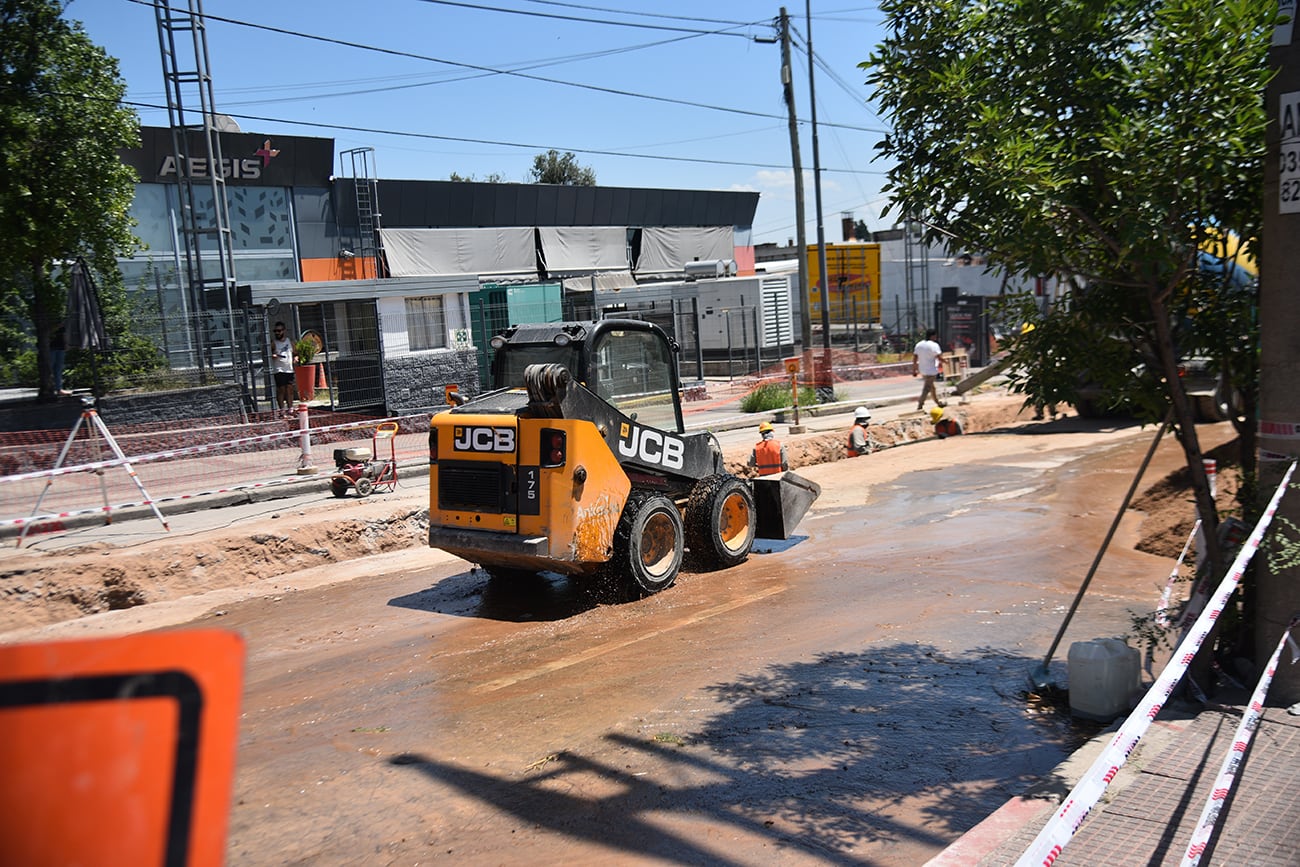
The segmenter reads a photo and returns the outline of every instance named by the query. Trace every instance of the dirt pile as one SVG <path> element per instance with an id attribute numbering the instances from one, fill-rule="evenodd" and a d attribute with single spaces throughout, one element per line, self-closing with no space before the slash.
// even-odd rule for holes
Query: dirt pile
<path id="1" fill-rule="evenodd" d="M 1146 553 L 1176 559 L 1186 543 L 1195 523 L 1195 503 L 1188 471 L 1184 467 L 1156 481 L 1134 498 L 1130 508 L 1143 514 L 1142 537 L 1135 547 Z M 1206 452 L 1207 457 L 1215 458 L 1217 465 L 1216 503 L 1220 515 L 1238 513 L 1237 494 L 1241 484 L 1241 474 L 1237 439 Z"/>
<path id="2" fill-rule="evenodd" d="M 1005 399 L 958 406 L 950 405 L 945 412 L 960 422 L 965 433 L 970 434 L 1000 429 L 1026 422 L 1027 417 L 1022 415 L 1020 398 L 1009 397 Z M 790 469 L 847 459 L 846 446 L 849 429 L 843 431 L 786 437 L 782 440 L 786 448 Z M 868 427 L 868 442 L 873 452 L 933 437 L 933 427 L 928 414 L 918 412 Z M 750 451 L 748 447 L 728 449 L 724 454 L 727 469 L 736 475 L 753 476 L 754 470 L 747 466 Z"/>
<path id="3" fill-rule="evenodd" d="M 110 610 L 118 610 L 210 591 L 245 585 L 308 568 L 425 544 L 427 537 L 427 510 L 405 510 L 374 520 L 335 518 L 307 523 L 284 521 L 278 532 L 249 532 L 233 528 L 226 534 L 212 534 L 175 541 L 164 539 L 133 551 L 101 543 L 53 553 L 33 551 L 7 561 L 0 575 L 0 629 L 7 630 L 49 624 Z"/>

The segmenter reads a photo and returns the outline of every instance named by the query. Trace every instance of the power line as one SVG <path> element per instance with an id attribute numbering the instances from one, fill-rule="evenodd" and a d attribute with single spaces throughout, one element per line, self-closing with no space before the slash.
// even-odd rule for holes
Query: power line
<path id="1" fill-rule="evenodd" d="M 287 96 L 237 101 L 229 104 L 244 106 L 274 104 L 380 93 L 451 84 L 508 73 L 496 70 L 489 72 L 475 72 L 426 80 L 347 90 L 333 90 L 296 96 Z M 539 68 L 580 60 L 616 55 L 652 47 L 657 47 L 696 37 L 683 36 L 640 45 L 551 59 L 526 62 L 512 68 L 517 70 Z M 327 86 L 324 82 L 314 84 L 293 86 L 298 89 L 315 86 Z M 265 91 L 278 89 L 272 86 L 249 90 Z M 369 80 L 391 80 L 398 77 L 389 77 Z M 413 78 L 421 76 L 409 75 L 400 78 Z M 231 93 L 241 92 L 233 89 L 224 92 Z M 360 78 L 359 83 L 367 80 Z"/>
<path id="2" fill-rule="evenodd" d="M 767 119 L 785 120 L 785 116 L 737 108 L 701 103 L 685 100 L 532 75 L 526 73 L 455 61 L 330 37 L 321 36 L 269 25 L 258 24 L 204 12 L 203 17 L 207 20 L 362 50 L 436 63 L 487 73 L 503 75 L 613 95 Z M 856 131 L 885 134 L 888 130 L 825 122 L 820 125 Z M 152 0 L 129 0 L 129 2 L 151 7 L 157 6 Z M 698 35 L 713 35 L 719 31 L 697 31 Z M 454 2 L 450 5 L 466 5 Z"/>
<path id="3" fill-rule="evenodd" d="M 451 136 L 398 130 L 391 130 L 309 121 L 302 121 L 238 113 L 222 112 L 233 118 L 251 121 L 337 130 L 349 132 L 495 146 L 538 151 L 553 150 L 594 155 L 675 162 L 760 168 L 789 169 L 788 165 L 778 164 L 645 154 L 596 149 Z M 821 171 L 848 174 L 885 174 L 880 172 L 830 168 L 823 167 Z M 165 110 L 167 106 L 124 100 L 123 104 L 145 109 Z"/>
<path id="4" fill-rule="evenodd" d="M 452 0 L 420 0 L 431 5 L 439 5 L 559 20 L 643 29 L 670 31 L 701 34 L 734 36 L 749 39 L 747 34 L 700 30 L 696 28 L 690 28 L 601 19 L 595 19 L 588 16 L 573 16 L 506 8 Z M 754 23 L 742 22 L 720 21 L 733 27 L 752 27 Z M 619 10 L 605 9 L 578 6 L 577 8 L 614 12 L 622 14 L 647 14 L 645 13 L 623 13 Z M 656 16 L 658 17 L 671 18 L 676 16 Z M 555 5 L 570 5 L 556 3 Z"/>

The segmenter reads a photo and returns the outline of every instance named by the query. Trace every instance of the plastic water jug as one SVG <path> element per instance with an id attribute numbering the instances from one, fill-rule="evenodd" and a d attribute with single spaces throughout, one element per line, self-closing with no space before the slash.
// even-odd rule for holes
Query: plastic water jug
<path id="1" fill-rule="evenodd" d="M 1072 643 L 1068 654 L 1069 702 L 1072 715 L 1078 717 L 1107 722 L 1127 712 L 1140 688 L 1140 656 L 1138 650 L 1115 638 L 1106 638 Z"/>

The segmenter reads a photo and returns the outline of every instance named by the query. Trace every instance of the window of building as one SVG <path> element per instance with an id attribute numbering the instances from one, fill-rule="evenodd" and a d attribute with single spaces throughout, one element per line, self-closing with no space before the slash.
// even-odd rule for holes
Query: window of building
<path id="1" fill-rule="evenodd" d="M 447 333 L 443 301 L 442 296 L 405 298 L 408 342 L 411 351 L 445 348 L 447 344 Z"/>

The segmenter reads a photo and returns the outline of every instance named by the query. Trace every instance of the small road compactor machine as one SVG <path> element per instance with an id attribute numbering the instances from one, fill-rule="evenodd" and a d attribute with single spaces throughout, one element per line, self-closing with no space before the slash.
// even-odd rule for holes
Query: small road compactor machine
<path id="1" fill-rule="evenodd" d="M 747 559 L 756 536 L 786 540 L 821 491 L 819 486 L 790 472 L 748 480 L 725 472 L 719 440 L 710 432 L 684 432 L 675 344 L 658 325 L 635 320 L 609 319 L 597 321 L 516 325 L 493 338 L 493 389 L 469 401 L 452 394 L 453 407 L 432 416 L 429 434 L 430 481 L 429 544 L 479 564 L 497 581 L 548 571 L 583 577 L 633 598 L 655 593 L 673 584 L 688 549 L 695 569 L 709 570 L 733 566 Z"/>

